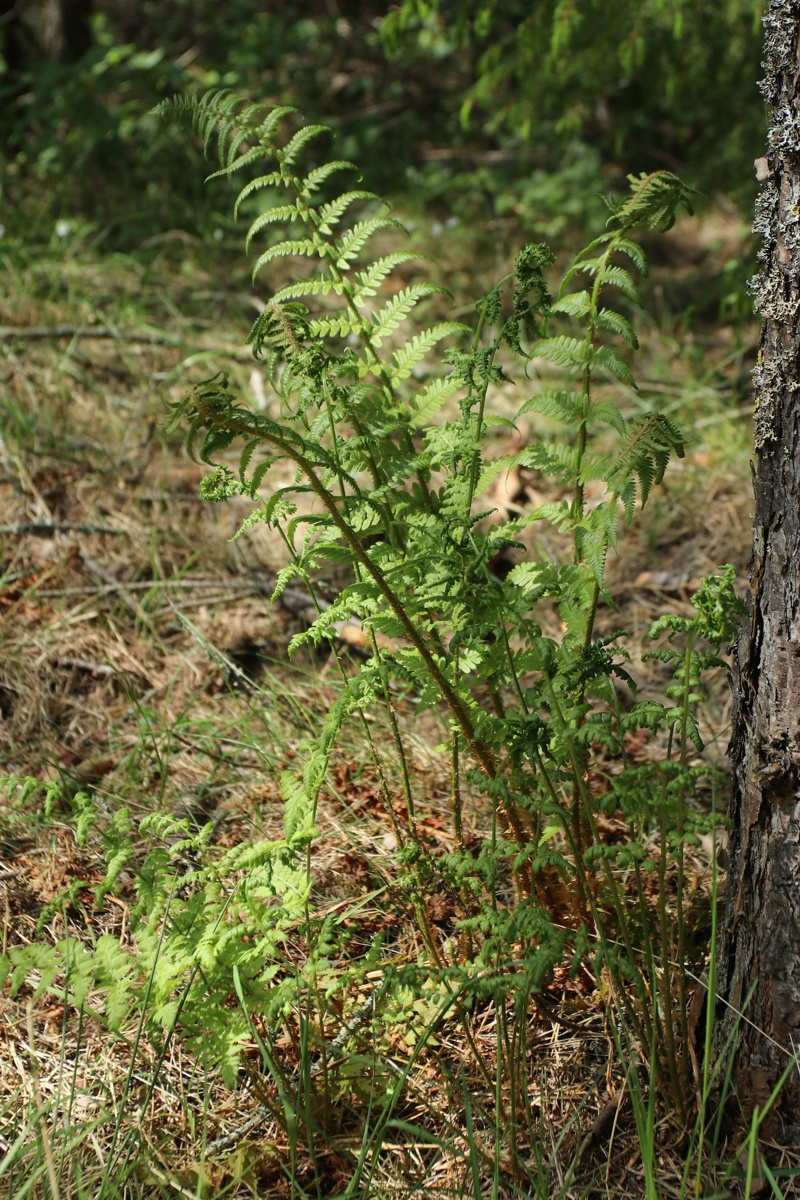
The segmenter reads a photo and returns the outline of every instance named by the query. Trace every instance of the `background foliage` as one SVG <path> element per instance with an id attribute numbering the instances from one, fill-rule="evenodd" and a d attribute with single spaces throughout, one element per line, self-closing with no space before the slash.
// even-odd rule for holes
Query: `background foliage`
<path id="1" fill-rule="evenodd" d="M 633 0 L 611 6 L 592 0 L 496 0 L 406 0 L 403 4 L 303 1 L 290 6 L 256 0 L 226 3 L 224 22 L 210 0 L 132 0 L 126 5 L 61 6 L 73 16 L 60 32 L 35 0 L 7 14 L 0 29 L 0 148 L 4 167 L 5 226 L 24 213 L 27 227 L 37 215 L 52 220 L 71 214 L 107 224 L 115 242 L 126 246 L 170 224 L 207 233 L 212 218 L 202 194 L 200 165 L 190 147 L 180 149 L 148 113 L 158 98 L 199 84 L 231 86 L 255 99 L 295 104 L 311 119 L 323 118 L 337 130 L 342 156 L 359 161 L 368 189 L 410 195 L 445 218 L 513 218 L 525 231 L 557 235 L 577 224 L 599 230 L 604 215 L 598 194 L 612 187 L 623 190 L 628 170 L 678 169 L 690 184 L 748 205 L 753 197 L 752 162 L 762 148 L 765 117 L 755 83 L 758 76 L 761 0 L 685 3 Z"/>

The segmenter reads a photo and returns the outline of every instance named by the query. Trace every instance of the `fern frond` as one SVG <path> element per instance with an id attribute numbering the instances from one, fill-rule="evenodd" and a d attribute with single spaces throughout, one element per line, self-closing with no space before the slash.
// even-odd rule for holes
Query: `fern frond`
<path id="1" fill-rule="evenodd" d="M 236 198 L 234 205 L 233 213 L 234 219 L 238 218 L 239 209 L 244 200 L 257 191 L 264 188 L 276 186 L 284 182 L 279 170 L 265 175 L 261 176 L 250 181 L 241 189 Z"/>
<path id="2" fill-rule="evenodd" d="M 480 496 L 485 492 L 504 470 L 509 470 L 520 462 L 522 454 L 503 456 L 488 462 L 481 471 L 474 492 L 474 496 Z"/>
<path id="3" fill-rule="evenodd" d="M 294 164 L 304 147 L 322 134 L 331 132 L 330 127 L 323 125 L 306 125 L 297 131 L 283 148 L 276 151 L 276 156 L 284 168 L 289 167 Z M 272 136 L 271 131 L 262 133 L 262 139 L 267 140 Z"/>
<path id="4" fill-rule="evenodd" d="M 568 293 L 552 303 L 550 313 L 562 313 L 580 318 L 585 317 L 589 311 L 591 303 L 589 293 L 585 290 Z"/>
<path id="5" fill-rule="evenodd" d="M 245 251 L 247 252 L 253 237 L 268 225 L 277 222 L 289 222 L 302 221 L 304 218 L 302 213 L 298 211 L 296 205 L 286 204 L 268 210 L 255 219 L 248 230 L 245 241 Z"/>
<path id="6" fill-rule="evenodd" d="M 364 270 L 356 273 L 354 277 L 355 283 L 353 298 L 356 305 L 363 307 L 366 298 L 375 295 L 383 279 L 390 274 L 395 267 L 409 261 L 419 260 L 432 261 L 426 256 L 411 252 L 396 252 L 378 259 Z"/>
<path id="7" fill-rule="evenodd" d="M 646 256 L 641 246 L 630 239 L 624 238 L 616 238 L 615 245 L 616 250 L 626 255 L 635 265 L 638 271 L 643 277 L 647 277 L 649 270 Z"/>
<path id="8" fill-rule="evenodd" d="M 365 202 L 370 201 L 388 207 L 388 203 L 376 194 L 368 191 L 354 190 L 341 195 L 335 200 L 325 204 L 316 210 L 320 223 L 319 228 L 322 233 L 328 235 L 332 234 L 332 227 L 339 223 L 341 218 L 349 206 L 360 201 Z"/>
<path id="9" fill-rule="evenodd" d="M 639 478 L 640 502 L 644 508 L 654 482 L 660 483 L 672 453 L 683 458 L 685 451 L 683 438 L 677 427 L 661 413 L 648 413 L 630 423 L 628 437 L 620 450 L 609 475 L 609 483 L 621 492 L 622 485 L 634 474 Z"/>
<path id="10" fill-rule="evenodd" d="M 680 209 L 692 214 L 691 197 L 697 193 L 671 172 L 659 171 L 649 174 L 643 173 L 638 176 L 628 175 L 632 195 L 617 204 L 610 204 L 612 219 L 622 228 L 630 228 L 636 225 L 665 232 L 673 226 Z"/>
<path id="11" fill-rule="evenodd" d="M 458 322 L 444 322 L 430 328 L 408 340 L 403 347 L 393 352 L 392 357 L 391 381 L 393 383 L 409 376 L 413 369 L 438 342 L 447 336 L 471 332 L 470 328 Z"/>
<path id="12" fill-rule="evenodd" d="M 308 324 L 309 333 L 313 337 L 326 337 L 331 336 L 343 338 L 356 331 L 360 326 L 354 322 L 354 316 L 347 310 L 335 313 L 327 313 L 323 316 L 310 320 Z"/>
<path id="13" fill-rule="evenodd" d="M 428 385 L 414 397 L 410 404 L 410 414 L 412 423 L 417 426 L 423 426 L 428 424 L 450 398 L 464 385 L 457 375 L 453 374 L 437 379 Z M 403 378 L 398 375 L 394 378 Z"/>
<path id="14" fill-rule="evenodd" d="M 547 444 L 537 443 L 527 448 L 519 454 L 518 460 L 521 464 L 535 469 L 544 474 L 569 477 L 574 475 L 577 459 L 577 452 L 575 448 L 561 443 Z"/>
<path id="15" fill-rule="evenodd" d="M 384 338 L 391 332 L 409 315 L 420 299 L 437 294 L 449 295 L 448 291 L 443 287 L 425 283 L 418 283 L 410 286 L 391 298 L 378 312 L 371 315 L 370 343 L 375 347 L 380 347 Z"/>
<path id="16" fill-rule="evenodd" d="M 282 242 L 270 248 L 261 254 L 254 265 L 252 273 L 253 282 L 261 269 L 276 257 L 293 256 L 303 256 L 310 257 L 325 252 L 310 239 L 306 238 Z"/>
<path id="17" fill-rule="evenodd" d="M 205 182 L 207 183 L 213 180 L 224 177 L 229 181 L 234 173 L 251 164 L 260 162 L 272 152 L 259 144 L 246 150 L 238 157 L 225 158 L 225 165 L 207 176 Z M 232 139 L 232 144 L 236 143 L 251 136 L 249 130 L 240 131 L 241 136 L 235 134 Z"/>
<path id="18" fill-rule="evenodd" d="M 262 143 L 268 143 L 272 141 L 282 121 L 288 116 L 297 114 L 298 110 L 293 106 L 286 105 L 269 108 L 265 119 L 255 127 L 254 131 Z M 260 106 L 253 106 L 251 117 L 255 117 Z"/>
<path id="19" fill-rule="evenodd" d="M 605 268 L 603 272 L 602 283 L 606 286 L 616 286 L 638 306 L 641 307 L 641 300 L 638 290 L 630 273 L 624 268 L 612 265 Z"/>
<path id="20" fill-rule="evenodd" d="M 527 400 L 520 408 L 516 414 L 517 418 L 529 412 L 537 412 L 542 415 L 572 423 L 579 419 L 583 408 L 583 393 L 571 391 L 551 391 L 535 395 Z"/>
<path id="21" fill-rule="evenodd" d="M 340 238 L 335 242 L 336 262 L 337 269 L 347 270 L 352 262 L 357 258 L 367 241 L 376 233 L 384 229 L 396 229 L 406 232 L 403 224 L 394 218 L 384 217 L 375 217 L 357 223 Z"/>
<path id="22" fill-rule="evenodd" d="M 600 327 L 608 329 L 627 340 L 634 348 L 638 348 L 639 341 L 630 321 L 621 314 L 612 309 L 604 308 L 598 312 L 596 324 Z"/>
<path id="23" fill-rule="evenodd" d="M 589 364 L 592 369 L 604 368 L 610 371 L 634 389 L 636 386 L 634 378 L 629 368 L 610 347 L 601 346 L 595 348 L 591 353 Z"/>
<path id="24" fill-rule="evenodd" d="M 321 187 L 324 182 L 336 173 L 347 170 L 359 170 L 355 164 L 346 160 L 336 160 L 321 165 L 311 170 L 307 176 L 299 182 L 298 186 L 301 193 L 306 199 Z"/>
<path id="25" fill-rule="evenodd" d="M 627 427 L 625 420 L 616 405 L 611 401 L 594 401 L 590 407 L 587 417 L 587 425 L 602 423 L 612 426 L 621 436 L 625 436 Z"/>
<path id="26" fill-rule="evenodd" d="M 533 352 L 535 357 L 544 359 L 560 366 L 566 366 L 583 368 L 586 364 L 586 346 L 583 341 L 573 337 L 559 336 L 559 337 L 543 339 L 535 344 Z"/>
<path id="27" fill-rule="evenodd" d="M 273 295 L 272 302 L 276 304 L 306 296 L 329 295 L 332 291 L 339 296 L 344 291 L 342 282 L 329 276 L 318 275 L 309 277 L 296 283 L 287 285 Z"/>

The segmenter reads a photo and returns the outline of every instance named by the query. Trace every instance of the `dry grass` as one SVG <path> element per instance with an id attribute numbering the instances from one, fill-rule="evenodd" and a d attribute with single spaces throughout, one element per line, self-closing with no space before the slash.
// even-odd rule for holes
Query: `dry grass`
<path id="1" fill-rule="evenodd" d="M 249 319 L 244 281 L 200 271 L 194 247 L 185 264 L 173 246 L 146 269 L 131 260 L 107 261 L 77 245 L 72 254 L 20 266 L 14 295 L 0 304 L 0 325 L 102 324 L 114 337 L 11 340 L 1 361 L 0 525 L 3 538 L 0 760 L 3 773 L 61 780 L 72 792 L 88 786 L 109 812 L 124 802 L 136 817 L 162 810 L 213 826 L 219 848 L 278 833 L 283 821 L 276 779 L 336 696 L 329 655 L 287 661 L 285 647 L 306 616 L 297 597 L 271 608 L 268 597 L 281 553 L 263 527 L 234 543 L 235 505 L 220 510 L 198 499 L 199 468 L 160 429 L 165 400 L 183 395 L 187 382 L 225 368 L 261 403 L 264 382 L 239 350 Z M 495 1009 L 475 1010 L 470 1025 L 483 1073 L 453 1011 L 437 1026 L 435 1042 L 416 1056 L 413 1028 L 365 1019 L 347 1043 L 346 1057 L 312 1076 L 307 1109 L 318 1129 L 310 1154 L 302 1127 L 294 1146 L 277 1088 L 264 1072 L 254 1040 L 236 1092 L 224 1087 L 176 1036 L 159 1045 L 131 1025 L 113 1037 L 90 1011 L 81 1016 L 46 991 L 34 999 L 35 977 L 12 996 L 0 990 L 0 1159 L 21 1139 L 10 1195 L 151 1197 L 343 1195 L 369 1137 L 376 1099 L 406 1073 L 402 1097 L 370 1163 L 372 1196 L 474 1196 L 473 1162 L 490 1190 L 496 1159 L 493 1078 L 498 1044 Z M 648 335 L 639 373 L 647 382 L 631 406 L 666 405 L 677 420 L 698 408 L 696 442 L 625 542 L 609 578 L 621 611 L 602 615 L 605 626 L 631 629 L 634 675 L 656 693 L 664 680 L 642 657 L 648 626 L 666 605 L 683 611 L 696 580 L 730 560 L 742 571 L 749 551 L 748 437 L 737 391 L 750 349 L 737 352 L 729 329 L 696 336 L 694 355 L 655 327 Z M 532 1002 L 509 1023 L 526 1037 L 528 1133 L 516 1147 L 523 1169 L 500 1159 L 496 1196 L 644 1196 L 640 1142 L 624 1095 L 627 1085 L 611 1048 L 598 981 L 585 971 L 556 979 L 545 1005 Z M 353 725 L 340 747 L 322 800 L 314 860 L 314 909 L 348 914 L 354 940 L 383 933 L 385 962 L 414 963 L 426 948 L 396 872 L 396 837 L 360 732 Z M 63 906 L 37 935 L 40 914 L 73 880 L 96 884 L 104 873 L 99 840 L 77 847 L 68 811 L 45 823 L 36 810 L 11 804 L 0 825 L 0 900 L 4 947 L 67 937 L 90 944 L 103 933 L 129 938 L 132 878 L 124 874 L 100 912 L 91 908 L 91 889 Z M 435 714 L 422 722 L 399 706 L 421 788 L 420 826 L 434 856 L 452 848 L 445 758 L 432 750 L 444 734 Z M 313 1037 L 328 1044 L 380 985 L 380 965 L 312 1017 Z M 687 1133 L 664 1119 L 655 1126 L 663 1195 L 679 1195 Z M 274 1043 L 288 1085 L 299 1090 L 301 1024 L 296 1014 Z M 703 718 L 721 759 L 730 709 L 721 685 Z M 709 861 L 701 847 L 687 874 L 696 902 L 709 894 Z M 455 912 L 443 894 L 429 904 L 442 946 L 447 947 Z M 525 507 L 542 484 L 526 477 L 505 482 L 508 504 Z M 388 779 L 398 780 L 387 731 L 376 713 L 372 729 Z M 484 837 L 487 814 L 471 808 L 469 836 Z M 473 1137 L 465 1124 L 464 1091 L 471 1097 Z M 231 1133 L 231 1142 L 212 1155 L 205 1148 Z M 138 329 L 143 341 L 126 341 L 121 329 Z"/>

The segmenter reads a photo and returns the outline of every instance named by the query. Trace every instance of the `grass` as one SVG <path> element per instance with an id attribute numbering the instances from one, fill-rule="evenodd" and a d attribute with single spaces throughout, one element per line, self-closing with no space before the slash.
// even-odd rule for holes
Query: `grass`
<path id="1" fill-rule="evenodd" d="M 58 340 L 10 335 L 0 365 L 0 523 L 3 539 L 0 763 L 2 772 L 60 781 L 67 799 L 48 819 L 38 803 L 7 804 L 0 825 L 0 904 L 4 950 L 41 941 L 93 944 L 105 934 L 128 939 L 134 875 L 148 847 L 144 835 L 102 908 L 91 903 L 104 870 L 103 822 L 125 803 L 135 821 L 159 811 L 213 826 L 212 853 L 281 832 L 278 774 L 296 764 L 302 737 L 319 724 L 336 695 L 329 651 L 287 660 L 286 644 L 308 619 L 308 599 L 289 590 L 275 607 L 269 597 L 282 552 L 263 525 L 232 543 L 236 514 L 199 500 L 199 470 L 161 429 L 165 399 L 178 399 L 190 381 L 226 369 L 257 405 L 266 385 L 241 347 L 253 311 L 247 283 L 198 245 L 163 240 L 139 257 L 104 256 L 98 232 L 78 227 L 35 254 L 13 251 L 4 264 L 15 285 L 0 304 L 0 325 L 21 330 L 63 324 L 74 331 Z M 763 1181 L 776 1197 L 797 1195 L 791 1162 L 763 1163 L 757 1124 L 746 1130 L 717 1121 L 706 1061 L 713 1011 L 699 1021 L 695 1115 L 684 1128 L 664 1111 L 629 1029 L 609 1021 L 602 978 L 560 971 L 544 996 L 495 1006 L 447 991 L 383 990 L 387 969 L 423 961 L 431 947 L 397 867 L 398 828 L 380 801 L 380 774 L 401 804 L 402 784 L 386 718 L 377 710 L 349 726 L 325 782 L 313 855 L 313 912 L 332 922 L 331 953 L 314 968 L 306 998 L 276 1030 L 252 1021 L 237 985 L 229 1000 L 250 1022 L 244 1067 L 233 1090 L 179 1034 L 157 1036 L 140 1020 L 112 1033 L 90 994 L 81 1013 L 34 971 L 16 993 L 0 989 L 0 1181 L 10 1197 L 418 1197 L 703 1197 L 753 1194 Z M 686 332 L 667 315 L 647 333 L 631 410 L 658 406 L 694 433 L 691 452 L 630 532 L 608 577 L 620 609 L 603 620 L 631 631 L 632 672 L 656 695 L 667 679 L 642 658 L 648 626 L 666 607 L 685 612 L 695 580 L 732 560 L 743 578 L 749 546 L 747 370 L 754 357 L 755 327 L 723 325 Z M 395 699 L 418 789 L 418 826 L 434 858 L 452 847 L 445 723 L 435 713 L 419 718 L 399 693 Z M 713 941 L 717 888 L 715 847 L 693 850 L 685 880 L 698 977 Z M 726 682 L 720 677 L 701 716 L 712 760 L 723 764 L 730 713 Z M 70 795 L 89 789 L 102 818 L 83 846 L 77 844 Z M 452 904 L 444 891 L 427 903 L 444 954 L 457 942 Z M 499 485 L 493 502 L 524 507 L 543 484 L 525 473 Z M 465 807 L 465 843 L 477 847 L 490 833 L 490 817 L 472 797 Z M 309 947 L 299 926 L 285 944 L 281 971 L 304 971 Z M 466 241 L 451 248 L 453 274 L 480 277 Z M 359 629 L 342 630 L 341 655 L 359 654 Z M 657 271 L 653 286 L 667 296 L 679 266 Z M 702 242 L 703 228 L 687 221 L 683 236 Z M 505 1132 L 513 1115 L 519 1135 L 511 1147 Z M 647 757 L 645 741 L 628 751 Z"/>

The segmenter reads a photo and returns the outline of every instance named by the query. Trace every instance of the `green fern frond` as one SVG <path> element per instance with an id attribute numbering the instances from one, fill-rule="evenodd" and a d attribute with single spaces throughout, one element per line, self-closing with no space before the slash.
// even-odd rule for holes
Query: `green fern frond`
<path id="1" fill-rule="evenodd" d="M 591 302 L 589 293 L 584 290 L 578 292 L 568 293 L 552 303 L 550 313 L 560 313 L 581 318 L 585 317 L 589 311 Z"/>
<path id="2" fill-rule="evenodd" d="M 606 346 L 599 346 L 592 351 L 589 362 L 592 369 L 603 368 L 610 371 L 625 383 L 634 388 L 636 387 L 634 378 L 629 368 L 611 348 Z"/>
<path id="3" fill-rule="evenodd" d="M 479 476 L 474 491 L 474 496 L 480 496 L 491 486 L 503 471 L 511 469 L 521 461 L 524 452 L 519 454 L 502 456 L 485 464 Z"/>
<path id="4" fill-rule="evenodd" d="M 393 271 L 395 267 L 404 263 L 417 260 L 424 261 L 431 261 L 427 256 L 412 252 L 396 252 L 382 257 L 371 264 L 362 271 L 357 272 L 354 277 L 355 283 L 353 298 L 356 305 L 362 307 L 366 298 L 375 295 L 382 281 Z"/>
<path id="5" fill-rule="evenodd" d="M 301 257 L 311 257 L 315 255 L 323 256 L 324 249 L 317 245 L 309 238 L 281 242 L 262 253 L 256 261 L 254 265 L 251 278 L 254 282 L 260 270 L 276 257 L 296 256 Z"/>
<path id="6" fill-rule="evenodd" d="M 624 438 L 627 428 L 625 420 L 618 408 L 612 401 L 594 401 L 589 408 L 587 415 L 587 424 L 591 426 L 600 422 L 609 425 Z"/>
<path id="7" fill-rule="evenodd" d="M 245 251 L 248 251 L 253 237 L 269 224 L 281 222 L 291 222 L 302 221 L 304 217 L 294 204 L 286 204 L 270 209 L 255 219 L 249 227 L 245 240 Z"/>
<path id="8" fill-rule="evenodd" d="M 617 236 L 615 239 L 615 249 L 619 252 L 625 254 L 635 265 L 640 275 L 647 277 L 649 270 L 646 256 L 641 246 L 637 243 L 627 238 L 621 238 Z"/>
<path id="9" fill-rule="evenodd" d="M 452 374 L 433 381 L 413 397 L 409 404 L 411 422 L 418 426 L 426 426 L 453 395 L 463 386 L 458 376 Z M 397 379 L 405 377 L 398 373 L 395 377 Z"/>
<path id="10" fill-rule="evenodd" d="M 393 383 L 408 377 L 414 369 L 437 343 L 446 337 L 472 332 L 468 327 L 458 322 L 442 322 L 411 338 L 399 349 L 393 352 L 392 359 L 391 379 Z"/>
<path id="11" fill-rule="evenodd" d="M 342 295 L 344 288 L 343 282 L 330 276 L 318 275 L 309 277 L 299 282 L 287 285 L 273 295 L 272 302 L 276 304 L 306 296 L 328 295 L 332 292 L 337 295 Z"/>
<path id="12" fill-rule="evenodd" d="M 260 176 L 248 182 L 239 192 L 234 203 L 234 208 L 233 213 L 234 219 L 238 219 L 239 209 L 242 203 L 257 191 L 264 188 L 278 186 L 284 182 L 279 170 L 266 175 Z"/>
<path id="13" fill-rule="evenodd" d="M 616 480 L 621 484 L 634 473 L 639 479 L 641 506 L 645 506 L 653 484 L 660 482 L 672 454 L 683 457 L 685 452 L 684 440 L 678 428 L 661 413 L 648 413 L 630 423 L 628 435 L 619 452 L 609 476 L 609 482 L 614 486 Z"/>
<path id="14" fill-rule="evenodd" d="M 312 169 L 306 177 L 299 181 L 299 190 L 306 200 L 316 191 L 334 174 L 348 170 L 358 170 L 355 164 L 346 160 L 336 160 L 321 165 Z"/>
<path id="15" fill-rule="evenodd" d="M 348 310 L 335 313 L 327 313 L 321 317 L 311 319 L 308 323 L 309 334 L 313 337 L 336 337 L 343 338 L 359 329 L 360 325 Z"/>
<path id="16" fill-rule="evenodd" d="M 638 306 L 641 307 L 640 295 L 632 277 L 626 269 L 622 267 L 612 265 L 605 268 L 602 275 L 602 283 L 607 286 L 616 286 Z"/>
<path id="17" fill-rule="evenodd" d="M 327 125 L 305 125 L 295 133 L 287 144 L 281 149 L 276 150 L 276 156 L 284 168 L 288 168 L 294 164 L 302 151 L 310 142 L 323 134 L 332 132 Z M 259 131 L 263 140 L 271 139 L 272 131 Z"/>
<path id="18" fill-rule="evenodd" d="M 426 283 L 417 283 L 411 285 L 394 296 L 377 312 L 370 316 L 371 329 L 369 336 L 371 344 L 375 347 L 380 347 L 384 338 L 397 327 L 411 312 L 421 299 L 433 295 L 450 295 L 444 287 Z"/>
<path id="19" fill-rule="evenodd" d="M 623 229 L 638 226 L 665 232 L 672 227 L 681 209 L 692 214 L 692 196 L 697 193 L 671 172 L 658 171 L 650 174 L 643 173 L 639 176 L 628 175 L 632 195 L 617 204 L 611 203 L 612 219 Z"/>
<path id="20" fill-rule="evenodd" d="M 557 365 L 582 368 L 586 365 L 587 348 L 585 342 L 576 338 L 561 335 L 557 337 L 543 339 L 535 344 L 534 351 L 535 357 L 544 359 Z"/>
<path id="21" fill-rule="evenodd" d="M 405 228 L 402 223 L 394 218 L 384 217 L 375 217 L 358 222 L 334 243 L 337 268 L 341 270 L 349 270 L 352 262 L 357 259 L 368 240 L 376 233 L 386 229 L 394 229 L 406 232 Z"/>
<path id="22" fill-rule="evenodd" d="M 551 391 L 538 394 L 525 401 L 516 414 L 517 418 L 530 412 L 537 412 L 544 416 L 572 423 L 579 419 L 584 407 L 584 398 L 582 393 L 571 391 Z"/>
<path id="23" fill-rule="evenodd" d="M 638 348 L 639 344 L 638 338 L 629 320 L 614 310 L 603 308 L 598 312 L 596 322 L 598 327 L 608 329 L 627 340 L 634 348 Z"/>
<path id="24" fill-rule="evenodd" d="M 340 220 L 350 205 L 360 201 L 366 202 L 371 201 L 381 205 L 389 206 L 387 202 L 374 193 L 368 191 L 354 190 L 341 195 L 335 200 L 325 204 L 316 210 L 320 222 L 319 227 L 320 232 L 327 235 L 332 234 L 332 229 Z"/>

